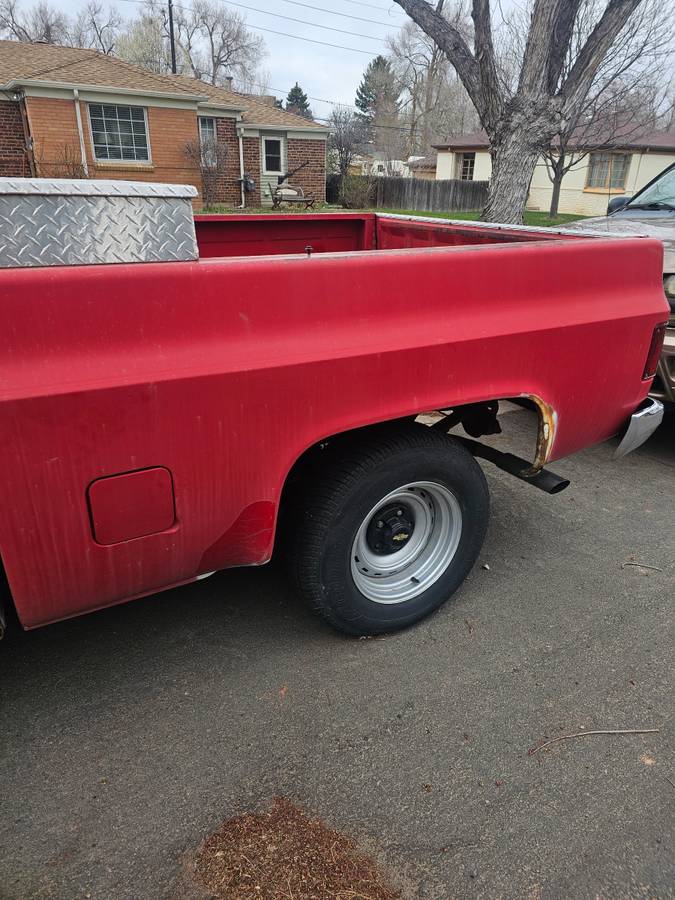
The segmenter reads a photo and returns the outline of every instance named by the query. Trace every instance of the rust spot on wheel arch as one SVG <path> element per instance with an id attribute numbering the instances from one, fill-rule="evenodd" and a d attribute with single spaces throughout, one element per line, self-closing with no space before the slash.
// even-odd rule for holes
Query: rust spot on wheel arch
<path id="1" fill-rule="evenodd" d="M 535 475 L 544 467 L 550 456 L 552 450 L 557 424 L 557 414 L 554 408 L 537 395 L 525 394 L 523 396 L 534 403 L 538 412 L 538 430 L 535 457 L 531 468 L 524 475 Z"/>

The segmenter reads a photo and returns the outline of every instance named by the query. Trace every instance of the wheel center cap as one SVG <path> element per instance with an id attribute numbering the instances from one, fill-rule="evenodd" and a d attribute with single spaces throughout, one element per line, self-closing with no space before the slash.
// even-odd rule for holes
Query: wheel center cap
<path id="1" fill-rule="evenodd" d="M 414 531 L 415 521 L 411 508 L 405 503 L 394 503 L 378 511 L 369 524 L 366 535 L 366 539 L 369 549 L 378 555 L 390 555 L 403 549 L 409 541 Z"/>

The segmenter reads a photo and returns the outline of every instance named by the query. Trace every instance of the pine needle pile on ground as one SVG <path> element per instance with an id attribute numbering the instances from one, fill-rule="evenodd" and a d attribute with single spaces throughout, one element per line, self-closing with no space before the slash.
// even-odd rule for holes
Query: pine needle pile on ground
<path id="1" fill-rule="evenodd" d="M 217 900 L 247 900 L 251 898 L 303 900 L 395 900 L 401 894 L 387 884 L 371 859 L 359 852 L 354 841 L 329 828 L 321 820 L 310 819 L 304 811 L 285 798 L 276 798 L 270 811 L 262 814 L 246 814 L 229 819 L 221 829 L 206 840 L 196 857 L 195 871 L 198 878 Z"/>

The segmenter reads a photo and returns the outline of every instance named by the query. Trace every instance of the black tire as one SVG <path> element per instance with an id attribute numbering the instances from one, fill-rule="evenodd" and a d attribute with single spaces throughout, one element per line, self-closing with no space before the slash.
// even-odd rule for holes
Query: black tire
<path id="1" fill-rule="evenodd" d="M 305 472 L 301 489 L 294 498 L 292 519 L 287 521 L 286 559 L 295 587 L 303 598 L 336 629 L 353 635 L 365 635 L 389 632 L 411 625 L 434 611 L 454 593 L 469 573 L 481 549 L 489 518 L 489 493 L 483 472 L 470 453 L 459 442 L 419 424 L 398 423 L 394 427 L 380 426 L 350 437 L 338 439 L 316 454 L 309 471 Z M 417 596 L 394 603 L 375 602 L 359 589 L 352 573 L 352 554 L 356 533 L 377 504 L 391 492 L 415 482 L 427 482 L 444 487 L 453 494 L 461 509 L 462 528 L 457 548 L 442 572 L 430 586 Z"/>

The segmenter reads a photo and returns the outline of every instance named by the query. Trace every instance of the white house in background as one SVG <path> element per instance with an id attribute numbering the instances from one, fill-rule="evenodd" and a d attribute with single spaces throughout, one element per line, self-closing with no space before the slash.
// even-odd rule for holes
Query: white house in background
<path id="1" fill-rule="evenodd" d="M 611 149 L 590 150 L 563 178 L 558 212 L 592 216 L 605 214 L 608 202 L 613 196 L 630 195 L 635 193 L 675 160 L 675 132 L 651 132 L 615 142 Z M 435 176 L 437 180 L 452 179 L 489 181 L 491 174 L 491 162 L 488 139 L 483 131 L 455 136 L 444 143 L 434 144 L 437 154 Z M 549 178 L 544 161 L 541 157 L 536 166 L 530 187 L 527 209 L 549 211 L 552 193 L 552 183 Z M 582 146 L 573 148 L 578 152 L 588 148 Z"/>
<path id="2" fill-rule="evenodd" d="M 364 154 L 355 156 L 350 166 L 350 174 L 373 176 L 377 177 L 392 176 L 409 176 L 408 161 L 400 159 L 390 159 L 382 151 L 373 151 L 372 153 Z"/>

